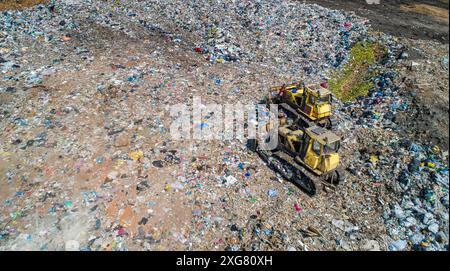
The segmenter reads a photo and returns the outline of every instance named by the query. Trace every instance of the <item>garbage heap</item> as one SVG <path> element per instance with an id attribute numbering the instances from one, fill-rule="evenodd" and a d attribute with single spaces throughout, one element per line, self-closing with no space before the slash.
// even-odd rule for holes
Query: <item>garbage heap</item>
<path id="1" fill-rule="evenodd" d="M 404 90 L 402 71 L 402 47 L 394 37 L 371 33 L 369 22 L 352 14 L 294 1 L 124 1 L 65 0 L 53 1 L 29 9 L 2 12 L 0 18 L 0 96 L 2 104 L 0 111 L 0 249 L 65 250 L 224 250 L 373 250 L 448 250 L 448 153 L 432 145 L 418 142 L 404 132 L 409 129 L 400 121 L 399 114 L 413 114 L 414 92 Z M 190 103 L 191 96 L 200 96 L 205 103 L 254 103 L 266 96 L 268 87 L 302 79 L 312 83 L 327 80 L 350 61 L 351 49 L 358 41 L 376 41 L 386 48 L 387 58 L 371 67 L 374 86 L 366 96 L 339 105 L 334 112 L 338 119 L 337 133 L 343 136 L 342 162 L 350 177 L 336 190 L 310 198 L 275 174 L 239 140 L 212 142 L 187 142 L 172 140 L 169 133 L 171 122 L 167 105 Z M 208 126 L 209 114 L 201 125 Z"/>

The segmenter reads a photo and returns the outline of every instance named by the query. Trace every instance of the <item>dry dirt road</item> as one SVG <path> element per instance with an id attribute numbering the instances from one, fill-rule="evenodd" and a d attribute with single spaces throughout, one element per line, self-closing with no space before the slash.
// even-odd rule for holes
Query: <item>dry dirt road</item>
<path id="1" fill-rule="evenodd" d="M 379 4 L 369 4 L 366 2 L 375 2 L 377 1 L 355 0 L 306 0 L 305 3 L 315 3 L 325 7 L 336 9 L 342 9 L 348 11 L 353 11 L 360 16 L 368 18 L 375 30 L 388 33 L 396 36 L 417 39 L 429 39 L 445 43 L 449 43 L 449 33 L 448 35 L 449 19 L 448 15 L 449 9 L 449 0 L 421 0 L 417 1 L 397 0 L 379 0 Z"/>

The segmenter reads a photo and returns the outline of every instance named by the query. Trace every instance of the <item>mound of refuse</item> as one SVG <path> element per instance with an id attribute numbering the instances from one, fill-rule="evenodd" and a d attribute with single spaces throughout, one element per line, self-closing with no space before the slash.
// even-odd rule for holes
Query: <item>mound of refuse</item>
<path id="1" fill-rule="evenodd" d="M 367 20 L 350 13 L 287 0 L 227 1 L 140 0 L 136 1 L 63 0 L 51 1 L 27 9 L 2 11 L 0 18 L 0 129 L 2 134 L 0 142 L 0 250 L 374 250 L 448 250 L 448 151 L 425 140 L 416 140 L 400 116 L 417 116 L 415 86 L 407 85 L 417 64 L 412 64 L 400 40 L 382 33 L 373 33 Z M 329 81 L 356 62 L 351 50 L 357 45 L 370 52 L 365 44 L 375 44 L 380 48 L 379 57 L 367 63 L 363 57 L 357 60 L 364 74 L 351 74 L 344 79 L 346 90 L 351 90 L 351 83 L 361 83 L 368 88 L 348 101 L 337 101 L 333 114 L 337 117 L 336 133 L 343 138 L 340 154 L 349 178 L 334 191 L 324 191 L 312 199 L 272 171 L 239 140 L 217 141 L 178 141 L 171 138 L 169 105 L 189 104 L 191 97 L 199 96 L 204 101 L 222 104 L 237 103 L 256 103 L 266 96 L 269 87 L 301 80 L 310 83 Z M 442 61 L 438 52 L 422 61 L 436 64 L 429 69 L 437 74 Z M 201 124 L 204 128 L 212 118 L 209 114 Z M 440 73 L 448 77 L 448 68 Z"/>

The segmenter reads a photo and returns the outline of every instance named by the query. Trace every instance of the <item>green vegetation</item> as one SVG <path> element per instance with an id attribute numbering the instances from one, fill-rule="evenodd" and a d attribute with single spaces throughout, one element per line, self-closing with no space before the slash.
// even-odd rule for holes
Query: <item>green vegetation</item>
<path id="1" fill-rule="evenodd" d="M 329 83 L 330 89 L 337 98 L 344 102 L 350 101 L 358 97 L 367 95 L 369 90 L 375 85 L 371 79 L 374 74 L 368 70 L 370 67 L 381 59 L 385 54 L 384 50 L 378 43 L 364 42 L 359 42 L 351 49 L 349 62 L 345 64 L 343 68 L 334 73 Z"/>

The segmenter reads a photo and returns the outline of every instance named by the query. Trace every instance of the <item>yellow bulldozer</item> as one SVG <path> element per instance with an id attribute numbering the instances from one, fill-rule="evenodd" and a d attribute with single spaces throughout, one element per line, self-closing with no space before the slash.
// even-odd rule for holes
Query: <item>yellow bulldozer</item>
<path id="1" fill-rule="evenodd" d="M 329 187 L 333 187 L 339 183 L 345 177 L 339 166 L 339 160 L 340 137 L 335 134 L 331 131 L 315 125 L 308 127 L 301 128 L 295 123 L 286 121 L 286 118 L 280 118 L 280 124 L 277 131 L 269 131 L 268 135 L 265 140 L 270 140 L 271 136 L 278 136 L 278 146 L 273 150 L 260 149 L 257 139 L 250 139 L 248 142 L 248 148 L 253 151 L 257 152 L 260 157 L 267 163 L 269 167 L 279 173 L 286 179 L 296 184 L 306 193 L 312 196 L 316 194 L 319 183 L 323 183 Z"/>
<path id="2" fill-rule="evenodd" d="M 292 112 L 296 112 L 296 116 L 301 123 L 301 126 L 311 126 L 315 124 L 321 127 L 324 127 L 328 129 L 332 128 L 334 120 L 332 118 L 332 95 L 330 91 L 321 84 L 313 84 L 305 85 L 302 83 L 295 83 L 287 85 L 279 86 L 271 88 L 268 103 L 275 103 Z"/>

